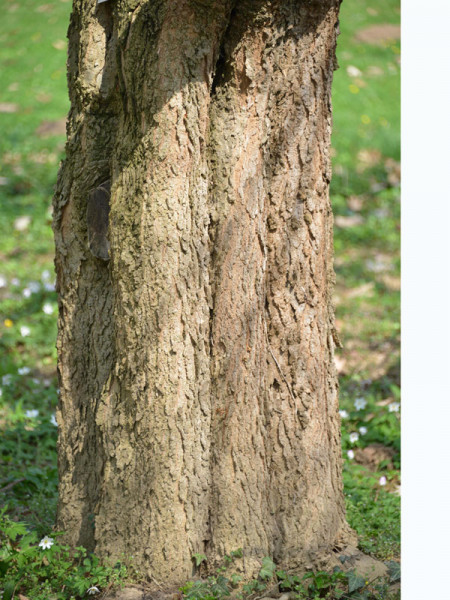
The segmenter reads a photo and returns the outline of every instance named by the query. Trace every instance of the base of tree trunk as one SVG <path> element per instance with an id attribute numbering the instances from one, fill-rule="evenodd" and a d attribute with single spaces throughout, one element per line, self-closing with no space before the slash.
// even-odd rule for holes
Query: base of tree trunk
<path id="1" fill-rule="evenodd" d="M 363 553 L 354 545 L 349 545 L 342 548 L 337 549 L 330 554 L 317 557 L 313 565 L 309 566 L 307 570 L 331 572 L 337 565 L 345 572 L 353 570 L 367 581 L 373 582 L 374 580 L 388 577 L 388 568 L 383 562 Z M 165 590 L 163 582 L 150 582 L 145 585 L 128 586 L 105 596 L 103 600 L 177 600 L 179 596 L 179 588 L 169 587 Z M 287 600 L 288 594 L 279 591 L 277 585 L 269 586 L 265 593 L 258 595 L 263 600 L 277 600 L 283 597 Z M 398 582 L 389 586 L 392 592 L 399 588 Z M 302 571 L 300 570 L 294 574 L 302 575 Z M 191 578 L 196 580 L 200 576 L 194 576 Z"/>

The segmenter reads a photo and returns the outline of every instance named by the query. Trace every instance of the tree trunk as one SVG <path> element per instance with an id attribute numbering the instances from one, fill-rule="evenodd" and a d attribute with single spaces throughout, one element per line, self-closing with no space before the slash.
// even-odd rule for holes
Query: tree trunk
<path id="1" fill-rule="evenodd" d="M 250 578 L 262 557 L 268 555 L 285 568 L 309 566 L 349 536 L 341 484 L 341 456 L 336 374 L 333 366 L 334 322 L 332 303 L 332 216 L 329 202 L 331 106 L 330 98 L 340 0 L 109 0 L 98 5 L 94 0 L 74 0 L 69 36 L 68 76 L 71 105 L 68 126 L 67 156 L 61 168 L 54 203 L 54 224 L 60 309 L 58 342 L 61 403 L 58 411 L 60 489 L 58 523 L 70 542 L 114 559 L 129 556 L 145 575 L 174 586 L 192 575 L 192 553 L 206 553 L 210 566 L 227 552 L 243 547 L 242 571 Z"/>

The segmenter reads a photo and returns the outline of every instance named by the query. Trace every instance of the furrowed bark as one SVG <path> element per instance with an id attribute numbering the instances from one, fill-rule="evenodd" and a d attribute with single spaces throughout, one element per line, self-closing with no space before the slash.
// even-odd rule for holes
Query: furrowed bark
<path id="1" fill-rule="evenodd" d="M 69 86 L 72 104 L 68 129 L 67 158 L 60 172 L 55 201 L 56 261 L 60 301 L 58 349 L 61 397 L 58 417 L 60 485 L 58 523 L 72 545 L 83 545 L 113 559 L 129 557 L 144 574 L 171 586 L 192 576 L 192 553 L 205 553 L 211 565 L 227 552 L 243 547 L 242 572 L 252 577 L 262 557 L 269 554 L 285 567 L 307 565 L 348 535 L 342 497 L 336 375 L 333 368 L 332 255 L 332 217 L 328 197 L 331 114 L 330 96 L 339 2 L 243 0 L 218 3 L 208 0 L 94 2 L 75 0 L 69 37 Z M 104 239 L 105 208 L 94 200 L 106 197 L 104 181 L 110 181 L 108 240 Z M 102 239 L 100 251 L 91 241 Z"/>

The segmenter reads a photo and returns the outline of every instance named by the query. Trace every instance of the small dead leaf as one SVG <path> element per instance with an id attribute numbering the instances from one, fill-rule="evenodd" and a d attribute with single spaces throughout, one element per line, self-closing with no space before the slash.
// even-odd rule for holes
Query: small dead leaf
<path id="1" fill-rule="evenodd" d="M 356 169 L 366 170 L 364 169 L 370 168 L 374 166 L 380 162 L 382 155 L 380 151 L 376 149 L 372 149 L 363 149 L 358 152 L 357 156 L 359 163 Z"/>
<path id="2" fill-rule="evenodd" d="M 52 43 L 52 45 L 55 49 L 60 50 L 65 50 L 67 46 L 66 41 L 62 40 L 56 40 L 56 41 Z"/>
<path id="3" fill-rule="evenodd" d="M 41 103 L 49 103 L 52 99 L 52 95 L 44 92 L 41 92 L 36 95 L 36 100 Z"/>
<path id="4" fill-rule="evenodd" d="M 57 135 L 64 135 L 66 132 L 66 119 L 64 118 L 56 121 L 43 121 L 39 126 L 36 131 L 36 135 L 43 138 L 52 136 Z"/>
<path id="5" fill-rule="evenodd" d="M 389 290 L 394 291 L 400 291 L 401 287 L 401 279 L 398 277 L 390 276 L 392 275 L 383 275 L 381 279 L 383 283 Z"/>
<path id="6" fill-rule="evenodd" d="M 394 400 L 394 398 L 393 397 L 389 397 L 382 400 L 376 402 L 376 405 L 381 407 L 385 407 L 392 403 Z"/>
<path id="7" fill-rule="evenodd" d="M 401 167 L 400 163 L 391 158 L 387 158 L 385 162 L 385 166 L 388 176 L 388 182 L 392 187 L 396 187 L 400 185 L 401 177 Z"/>
<path id="8" fill-rule="evenodd" d="M 392 459 L 395 454 L 395 449 L 374 443 L 364 448 L 355 448 L 355 462 L 364 466 L 371 470 L 376 471 L 380 463 L 387 460 L 391 469 L 392 467 Z"/>
<path id="9" fill-rule="evenodd" d="M 21 594 L 18 594 L 18 599 L 21 600 L 30 600 L 29 598 Z"/>
<path id="10" fill-rule="evenodd" d="M 357 87 L 361 88 L 365 88 L 367 86 L 367 82 L 359 77 L 358 77 L 354 79 L 354 83 Z"/>
<path id="11" fill-rule="evenodd" d="M 384 70 L 381 68 L 375 65 L 373 65 L 368 67 L 366 73 L 370 76 L 380 76 L 384 74 Z"/>
<path id="12" fill-rule="evenodd" d="M 18 111 L 19 107 L 17 104 L 13 103 L 0 103 L 0 113 L 14 113 Z"/>
<path id="13" fill-rule="evenodd" d="M 29 160 L 36 164 L 56 164 L 57 160 L 57 155 L 54 153 L 50 153 L 44 149 L 42 152 L 30 154 L 28 157 Z"/>
<path id="14" fill-rule="evenodd" d="M 361 215 L 352 215 L 350 216 L 335 216 L 335 222 L 336 226 L 340 228 L 347 228 L 363 224 L 364 220 Z"/>
<path id="15" fill-rule="evenodd" d="M 362 197 L 358 196 L 349 196 L 347 200 L 347 205 L 351 211 L 359 212 L 363 207 L 364 203 Z"/>
<path id="16" fill-rule="evenodd" d="M 387 24 L 378 24 L 360 30 L 356 33 L 355 38 L 359 42 L 378 45 L 382 45 L 389 41 L 400 39 L 400 34 L 401 30 L 399 25 Z"/>
<path id="17" fill-rule="evenodd" d="M 354 298 L 371 296 L 374 291 L 375 283 L 372 281 L 352 289 L 347 295 L 347 298 Z"/>
<path id="18" fill-rule="evenodd" d="M 44 4 L 39 6 L 34 10 L 37 12 L 42 13 L 47 12 L 51 12 L 53 9 L 54 8 L 52 4 Z"/>
<path id="19" fill-rule="evenodd" d="M 15 82 L 13 83 L 11 83 L 8 87 L 8 91 L 13 92 L 18 91 L 19 87 L 19 83 Z"/>

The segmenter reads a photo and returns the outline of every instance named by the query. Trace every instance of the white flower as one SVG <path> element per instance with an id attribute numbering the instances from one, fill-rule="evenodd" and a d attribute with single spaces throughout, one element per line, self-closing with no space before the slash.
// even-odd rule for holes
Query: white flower
<path id="1" fill-rule="evenodd" d="M 18 374 L 21 375 L 26 375 L 30 373 L 30 368 L 25 366 L 18 369 Z"/>
<path id="2" fill-rule="evenodd" d="M 29 298 L 30 297 L 32 292 L 31 291 L 28 287 L 27 287 L 23 289 L 22 294 L 25 298 Z"/>
<path id="3" fill-rule="evenodd" d="M 367 434 L 368 429 L 366 427 L 362 426 L 359 429 L 360 434 L 363 435 Z"/>
<path id="4" fill-rule="evenodd" d="M 54 310 L 53 306 L 49 303 L 44 304 L 44 305 L 42 309 L 44 313 L 49 315 L 53 313 L 54 311 Z"/>
<path id="5" fill-rule="evenodd" d="M 20 328 L 20 332 L 22 336 L 22 337 L 26 337 L 26 336 L 30 335 L 31 331 L 29 327 L 25 326 L 21 326 Z"/>
<path id="6" fill-rule="evenodd" d="M 11 385 L 12 381 L 12 375 L 10 374 L 5 374 L 2 378 L 2 384 L 7 386 Z"/>
<path id="7" fill-rule="evenodd" d="M 352 450 L 348 450 L 347 453 L 348 458 L 350 459 L 354 459 L 354 451 Z"/>
<path id="8" fill-rule="evenodd" d="M 2 397 L 3 393 L 3 391 L 1 387 L 0 389 L 0 397 Z"/>
<path id="9" fill-rule="evenodd" d="M 50 536 L 46 536 L 40 541 L 39 546 L 40 547 L 42 547 L 42 549 L 49 549 L 54 543 L 54 539 L 49 537 Z"/>
<path id="10" fill-rule="evenodd" d="M 33 418 L 37 418 L 39 414 L 39 412 L 37 409 L 33 409 L 31 410 L 27 410 L 25 413 L 25 417 L 33 419 Z"/>
<path id="11" fill-rule="evenodd" d="M 14 286 L 19 286 L 20 284 L 20 280 L 18 278 L 14 278 L 11 280 L 11 284 Z"/>
<path id="12" fill-rule="evenodd" d="M 349 439 L 352 444 L 357 442 L 359 438 L 359 434 L 355 432 L 353 432 L 349 434 Z"/>
<path id="13" fill-rule="evenodd" d="M 54 283 L 46 282 L 45 281 L 44 286 L 45 290 L 48 291 L 55 291 L 55 285 Z"/>
<path id="14" fill-rule="evenodd" d="M 399 412 L 400 406 L 401 405 L 397 402 L 392 402 L 394 403 L 389 404 L 388 408 L 389 412 Z"/>
<path id="15" fill-rule="evenodd" d="M 357 67 L 350 65 L 348 65 L 346 70 L 348 75 L 351 77 L 359 77 L 363 74 L 362 73 Z"/>
<path id="16" fill-rule="evenodd" d="M 355 399 L 354 404 L 355 407 L 358 411 L 363 409 L 365 408 L 367 404 L 367 399 L 366 401 L 363 397 Z"/>
<path id="17" fill-rule="evenodd" d="M 0 288 L 6 287 L 7 283 L 7 279 L 2 275 L 0 275 Z"/>
<path id="18" fill-rule="evenodd" d="M 45 388 L 48 388 L 51 384 L 51 380 L 47 378 L 46 377 L 43 381 L 43 384 Z"/>
<path id="19" fill-rule="evenodd" d="M 345 419 L 349 417 L 349 415 L 347 411 L 345 410 L 340 410 L 339 413 L 342 419 Z"/>
<path id="20" fill-rule="evenodd" d="M 379 485 L 381 486 L 385 486 L 387 482 L 387 480 L 385 476 L 382 476 L 379 480 Z"/>
<path id="21" fill-rule="evenodd" d="M 87 592 L 89 595 L 93 595 L 98 593 L 101 591 L 95 586 L 91 586 L 87 591 Z"/>
<path id="22" fill-rule="evenodd" d="M 23 216 L 17 218 L 14 222 L 14 229 L 20 232 L 25 231 L 29 226 L 31 222 L 31 217 L 27 215 L 23 215 Z"/>
<path id="23" fill-rule="evenodd" d="M 44 270 L 41 275 L 41 280 L 44 282 L 49 281 L 51 274 L 49 270 Z"/>
<path id="24" fill-rule="evenodd" d="M 29 281 L 28 287 L 32 293 L 36 293 L 40 291 L 41 287 L 40 283 L 36 281 L 31 281 L 30 283 Z"/>
<path id="25" fill-rule="evenodd" d="M 57 422 L 55 414 L 52 414 L 50 421 L 53 425 L 57 427 Z"/>

